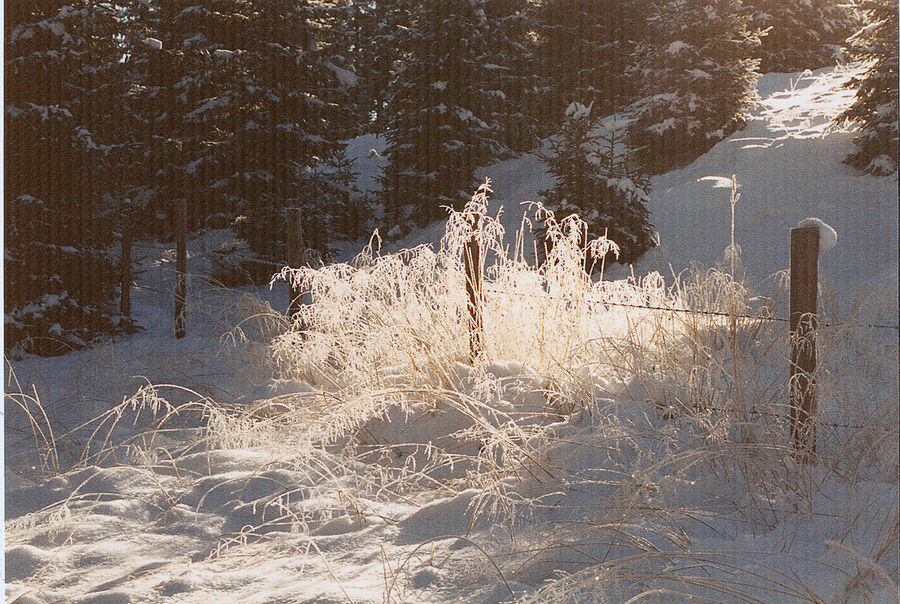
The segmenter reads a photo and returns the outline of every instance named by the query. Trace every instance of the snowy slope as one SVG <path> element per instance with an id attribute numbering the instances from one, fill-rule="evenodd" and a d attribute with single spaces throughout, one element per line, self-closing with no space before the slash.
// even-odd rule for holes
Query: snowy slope
<path id="1" fill-rule="evenodd" d="M 720 259 L 729 242 L 730 210 L 727 190 L 714 188 L 698 179 L 708 175 L 736 177 L 742 196 L 736 207 L 735 239 L 743 252 L 743 262 L 751 279 L 757 281 L 788 267 L 789 230 L 806 217 L 818 217 L 835 228 L 839 238 L 838 245 L 819 259 L 823 286 L 851 298 L 863 284 L 886 284 L 896 291 L 898 258 L 897 176 L 877 178 L 864 175 L 841 163 L 852 149 L 853 132 L 829 126 L 831 122 L 852 100 L 854 91 L 841 88 L 855 72 L 848 69 L 824 69 L 808 74 L 767 74 L 759 81 L 760 104 L 747 127 L 719 144 L 688 167 L 654 178 L 650 218 L 660 232 L 661 245 L 655 257 L 644 260 L 642 268 L 662 268 L 670 262 L 677 271 L 695 261 L 708 266 Z"/>
<path id="2" fill-rule="evenodd" d="M 854 132 L 830 124 L 853 99 L 854 91 L 842 87 L 857 72 L 850 68 L 827 68 L 813 72 L 763 75 L 758 86 L 760 102 L 746 128 L 730 136 L 688 167 L 652 178 L 651 221 L 659 234 L 661 246 L 644 257 L 635 268 L 639 275 L 656 269 L 669 278 L 695 262 L 708 267 L 720 262 L 730 241 L 730 209 L 728 191 L 698 180 L 706 176 L 736 177 L 742 197 L 736 208 L 735 242 L 741 246 L 748 279 L 755 284 L 788 267 L 789 230 L 806 217 L 818 217 L 837 229 L 840 243 L 820 259 L 822 284 L 848 302 L 864 284 L 883 284 L 897 291 L 898 265 L 897 175 L 878 178 L 862 174 L 841 162 L 851 151 Z M 539 192 L 553 185 L 544 163 L 532 153 L 479 170 L 479 178 L 490 178 L 494 187 L 493 208 L 503 207 L 503 222 L 509 234 L 518 231 L 525 208 L 520 202 L 540 199 Z M 391 249 L 438 242 L 443 232 L 443 223 L 437 223 L 393 245 Z"/>
<path id="3" fill-rule="evenodd" d="M 591 409 L 572 413 L 536 413 L 564 397 L 547 378 L 520 361 L 493 359 L 476 367 L 458 362 L 441 378 L 473 406 L 391 408 L 366 423 L 358 444 L 402 443 L 378 464 L 345 454 L 346 438 L 311 450 L 303 435 L 333 420 L 340 403 L 301 378 L 274 379 L 265 344 L 281 326 L 266 321 L 287 305 L 284 285 L 231 292 L 192 282 L 187 339 L 171 339 L 173 250 L 162 245 L 140 251 L 147 255 L 133 302 L 144 332 L 101 347 L 51 359 L 26 358 L 7 367 L 7 392 L 19 381 L 24 395 L 6 403 L 6 599 L 20 604 L 384 602 L 505 602 L 532 597 L 539 601 L 681 602 L 688 591 L 707 601 L 897 601 L 897 471 L 892 440 L 877 430 L 880 414 L 859 437 L 867 453 L 844 482 L 815 467 L 805 470 L 778 454 L 734 463 L 696 458 L 690 428 L 664 421 L 654 412 L 655 395 L 624 373 L 600 374 L 589 365 L 563 368 Z M 869 281 L 888 282 L 896 293 L 897 256 L 896 179 L 859 176 L 841 164 L 853 134 L 824 128 L 851 96 L 839 87 L 851 73 L 827 69 L 812 75 L 767 74 L 760 82 L 761 107 L 746 129 L 722 142 L 692 165 L 654 179 L 653 219 L 663 247 L 637 268 L 644 271 L 671 264 L 676 271 L 696 260 L 710 265 L 720 259 L 729 237 L 727 193 L 698 178 L 736 175 L 741 187 L 736 234 L 749 273 L 759 279 L 786 266 L 787 228 L 813 215 L 836 227 L 839 243 L 820 260 L 825 278 L 846 288 Z M 482 403 L 526 429 L 536 421 L 552 437 L 534 464 L 515 459 L 520 475 L 470 481 L 471 461 L 484 444 L 459 431 Z M 486 168 L 508 234 L 520 228 L 525 202 L 552 184 L 539 156 L 530 153 Z M 148 445 L 116 449 L 116 457 L 89 459 L 70 472 L 55 472 L 56 457 L 31 448 L 49 438 L 43 408 L 56 438 L 107 409 L 118 428 L 92 434 L 96 423 L 62 440 L 56 452 L 62 469 L 74 464 L 89 438 L 97 451 L 143 434 L 153 403 L 180 404 Z M 425 459 L 421 450 L 430 442 L 450 442 L 461 460 L 437 482 L 410 482 Z M 368 136 L 351 142 L 364 190 L 374 188 L 384 141 Z M 864 368 L 863 400 L 896 401 L 896 368 L 880 374 L 874 361 Z M 208 271 L 206 249 L 229 243 L 222 231 L 190 242 L 189 273 Z M 249 409 L 241 431 L 226 433 L 212 411 Z M 407 246 L 440 241 L 445 225 L 437 223 L 397 244 Z M 300 403 L 303 427 L 278 426 L 279 408 Z M 833 420 L 851 421 L 833 401 L 822 405 Z M 624 313 L 610 316 L 610 331 L 631 325 Z M 769 492 L 750 482 L 784 475 Z M 829 427 L 822 437 L 826 444 L 849 434 Z M 204 425 L 214 426 L 215 447 L 202 440 Z M 132 400 L 138 386 L 161 385 Z M 28 405 L 40 434 L 16 402 Z M 718 430 L 713 417 L 703 417 L 704 429 Z M 266 428 L 280 436 L 266 443 Z"/>

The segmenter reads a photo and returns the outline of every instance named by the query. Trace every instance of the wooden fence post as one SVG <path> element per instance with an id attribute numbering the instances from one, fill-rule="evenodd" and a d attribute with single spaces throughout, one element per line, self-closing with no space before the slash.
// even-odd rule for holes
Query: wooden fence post
<path id="1" fill-rule="evenodd" d="M 815 227 L 791 228 L 790 293 L 790 329 L 791 341 L 790 406 L 791 439 L 795 452 L 802 463 L 812 463 L 815 459 L 815 432 L 814 419 L 817 403 L 816 386 L 814 376 L 816 368 L 816 341 L 819 229 Z"/>
<path id="2" fill-rule="evenodd" d="M 132 233 L 131 216 L 126 216 L 121 229 L 121 246 L 120 269 L 120 314 L 124 317 L 128 318 L 131 314 L 130 287 L 132 278 L 131 275 L 131 241 Z"/>
<path id="3" fill-rule="evenodd" d="M 301 268 L 303 264 L 303 247 L 302 220 L 300 208 L 287 208 L 287 231 L 286 235 L 287 253 L 287 261 L 290 268 Z M 291 280 L 289 284 L 289 294 L 290 298 L 288 310 L 289 318 L 293 318 L 299 311 L 302 304 L 302 290 Z"/>
<path id="4" fill-rule="evenodd" d="M 175 313 L 175 338 L 181 338 L 185 337 L 186 325 L 186 242 L 187 220 L 187 206 L 185 201 L 178 201 L 175 206 L 176 255 Z"/>
<path id="5" fill-rule="evenodd" d="M 470 359 L 473 363 L 482 350 L 483 344 L 483 313 L 482 309 L 483 279 L 481 263 L 481 252 L 478 231 L 480 227 L 480 218 L 473 215 L 469 219 L 471 233 L 464 249 L 464 264 L 466 284 L 470 351 Z"/>

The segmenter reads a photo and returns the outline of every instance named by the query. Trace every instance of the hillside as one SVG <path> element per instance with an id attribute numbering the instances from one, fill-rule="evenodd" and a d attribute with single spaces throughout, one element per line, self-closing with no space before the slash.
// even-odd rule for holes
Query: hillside
<path id="1" fill-rule="evenodd" d="M 651 221 L 659 234 L 660 247 L 644 257 L 635 269 L 639 274 L 657 270 L 669 277 L 696 262 L 707 267 L 721 261 L 730 236 L 730 211 L 728 193 L 699 180 L 706 176 L 736 177 L 742 198 L 736 208 L 735 240 L 742 249 L 748 280 L 757 283 L 788 267 L 789 230 L 806 217 L 819 217 L 838 231 L 841 243 L 821 259 L 820 270 L 824 285 L 850 302 L 865 283 L 898 287 L 897 177 L 872 178 L 841 163 L 852 150 L 853 130 L 833 124 L 833 120 L 852 102 L 854 91 L 843 87 L 856 72 L 853 68 L 827 68 L 811 72 L 763 75 L 758 84 L 759 104 L 746 128 L 733 134 L 689 166 L 652 178 Z M 527 208 L 520 202 L 540 200 L 540 192 L 553 185 L 541 159 L 530 153 L 481 170 L 478 176 L 491 179 L 494 191 L 492 207 L 503 207 L 502 221 L 508 233 L 517 232 Z M 398 242 L 392 249 L 439 241 L 443 233 L 443 222 Z"/>

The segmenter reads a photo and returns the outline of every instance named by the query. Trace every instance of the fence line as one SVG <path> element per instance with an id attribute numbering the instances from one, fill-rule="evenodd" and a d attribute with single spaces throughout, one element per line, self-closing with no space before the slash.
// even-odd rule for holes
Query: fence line
<path id="1" fill-rule="evenodd" d="M 789 323 L 791 319 L 782 317 L 771 317 L 747 315 L 737 315 L 725 312 L 715 311 L 705 311 L 623 303 L 586 298 L 584 301 L 611 306 L 636 309 L 656 310 L 666 312 L 701 315 L 725 317 L 730 318 Z M 864 323 L 856 324 L 845 322 L 841 323 L 819 323 L 816 328 L 830 328 L 848 325 L 877 329 L 891 329 L 900 331 L 900 325 L 884 324 L 872 324 Z M 538 299 L 569 300 L 564 298 L 547 294 L 543 296 L 521 292 L 509 292 L 484 286 L 482 290 L 486 293 L 495 293 L 510 296 L 528 297 Z M 287 262 L 276 262 L 256 258 L 253 262 L 272 266 L 280 269 L 291 268 Z M 143 247 L 157 249 L 155 245 L 133 242 L 131 247 Z"/>
<path id="2" fill-rule="evenodd" d="M 728 409 L 718 407 L 700 406 L 695 409 L 682 405 L 687 409 L 697 412 L 714 411 L 714 412 L 734 414 L 739 413 L 753 414 L 762 417 L 768 417 L 783 420 L 790 419 L 790 413 L 778 413 L 755 410 L 752 407 L 742 410 L 734 408 Z M 866 427 L 864 424 L 857 424 L 835 423 L 813 420 L 816 425 L 835 428 L 862 429 Z M 663 410 L 674 407 L 670 406 L 661 406 L 659 410 Z"/>
<path id="3" fill-rule="evenodd" d="M 746 315 L 740 315 L 717 311 L 707 311 L 632 304 L 587 298 L 582 298 L 583 301 L 610 306 L 638 309 L 644 309 L 668 312 L 701 315 L 718 316 L 723 317 L 789 323 L 791 319 L 780 317 L 773 317 Z M 536 299 L 549 299 L 566 301 L 571 299 L 548 294 L 543 296 L 521 292 L 510 292 L 498 289 L 485 288 L 485 292 L 501 294 L 511 296 L 529 297 Z M 849 325 L 856 325 L 860 327 L 877 328 L 900 330 L 900 326 L 896 325 L 872 324 L 854 324 L 846 322 L 842 323 L 830 323 L 818 324 L 817 328 L 834 327 Z"/>

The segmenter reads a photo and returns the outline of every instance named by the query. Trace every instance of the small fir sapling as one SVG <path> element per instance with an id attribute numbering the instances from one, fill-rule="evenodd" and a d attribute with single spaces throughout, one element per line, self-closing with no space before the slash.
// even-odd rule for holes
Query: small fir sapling
<path id="1" fill-rule="evenodd" d="M 628 120 L 617 116 L 608 117 L 595 125 L 591 119 L 592 106 L 572 102 L 565 111 L 565 120 L 558 140 L 551 142 L 553 153 L 546 158 L 556 183 L 552 189 L 542 192 L 546 206 L 562 217 L 576 213 L 587 223 L 586 241 L 603 235 L 619 245 L 618 261 L 624 264 L 633 263 L 654 244 L 652 230 L 646 205 L 649 200 L 649 179 L 635 168 L 633 154 L 625 143 Z M 546 232 L 539 232 L 538 238 L 546 241 Z M 591 269 L 590 260 L 586 259 L 586 268 Z"/>

